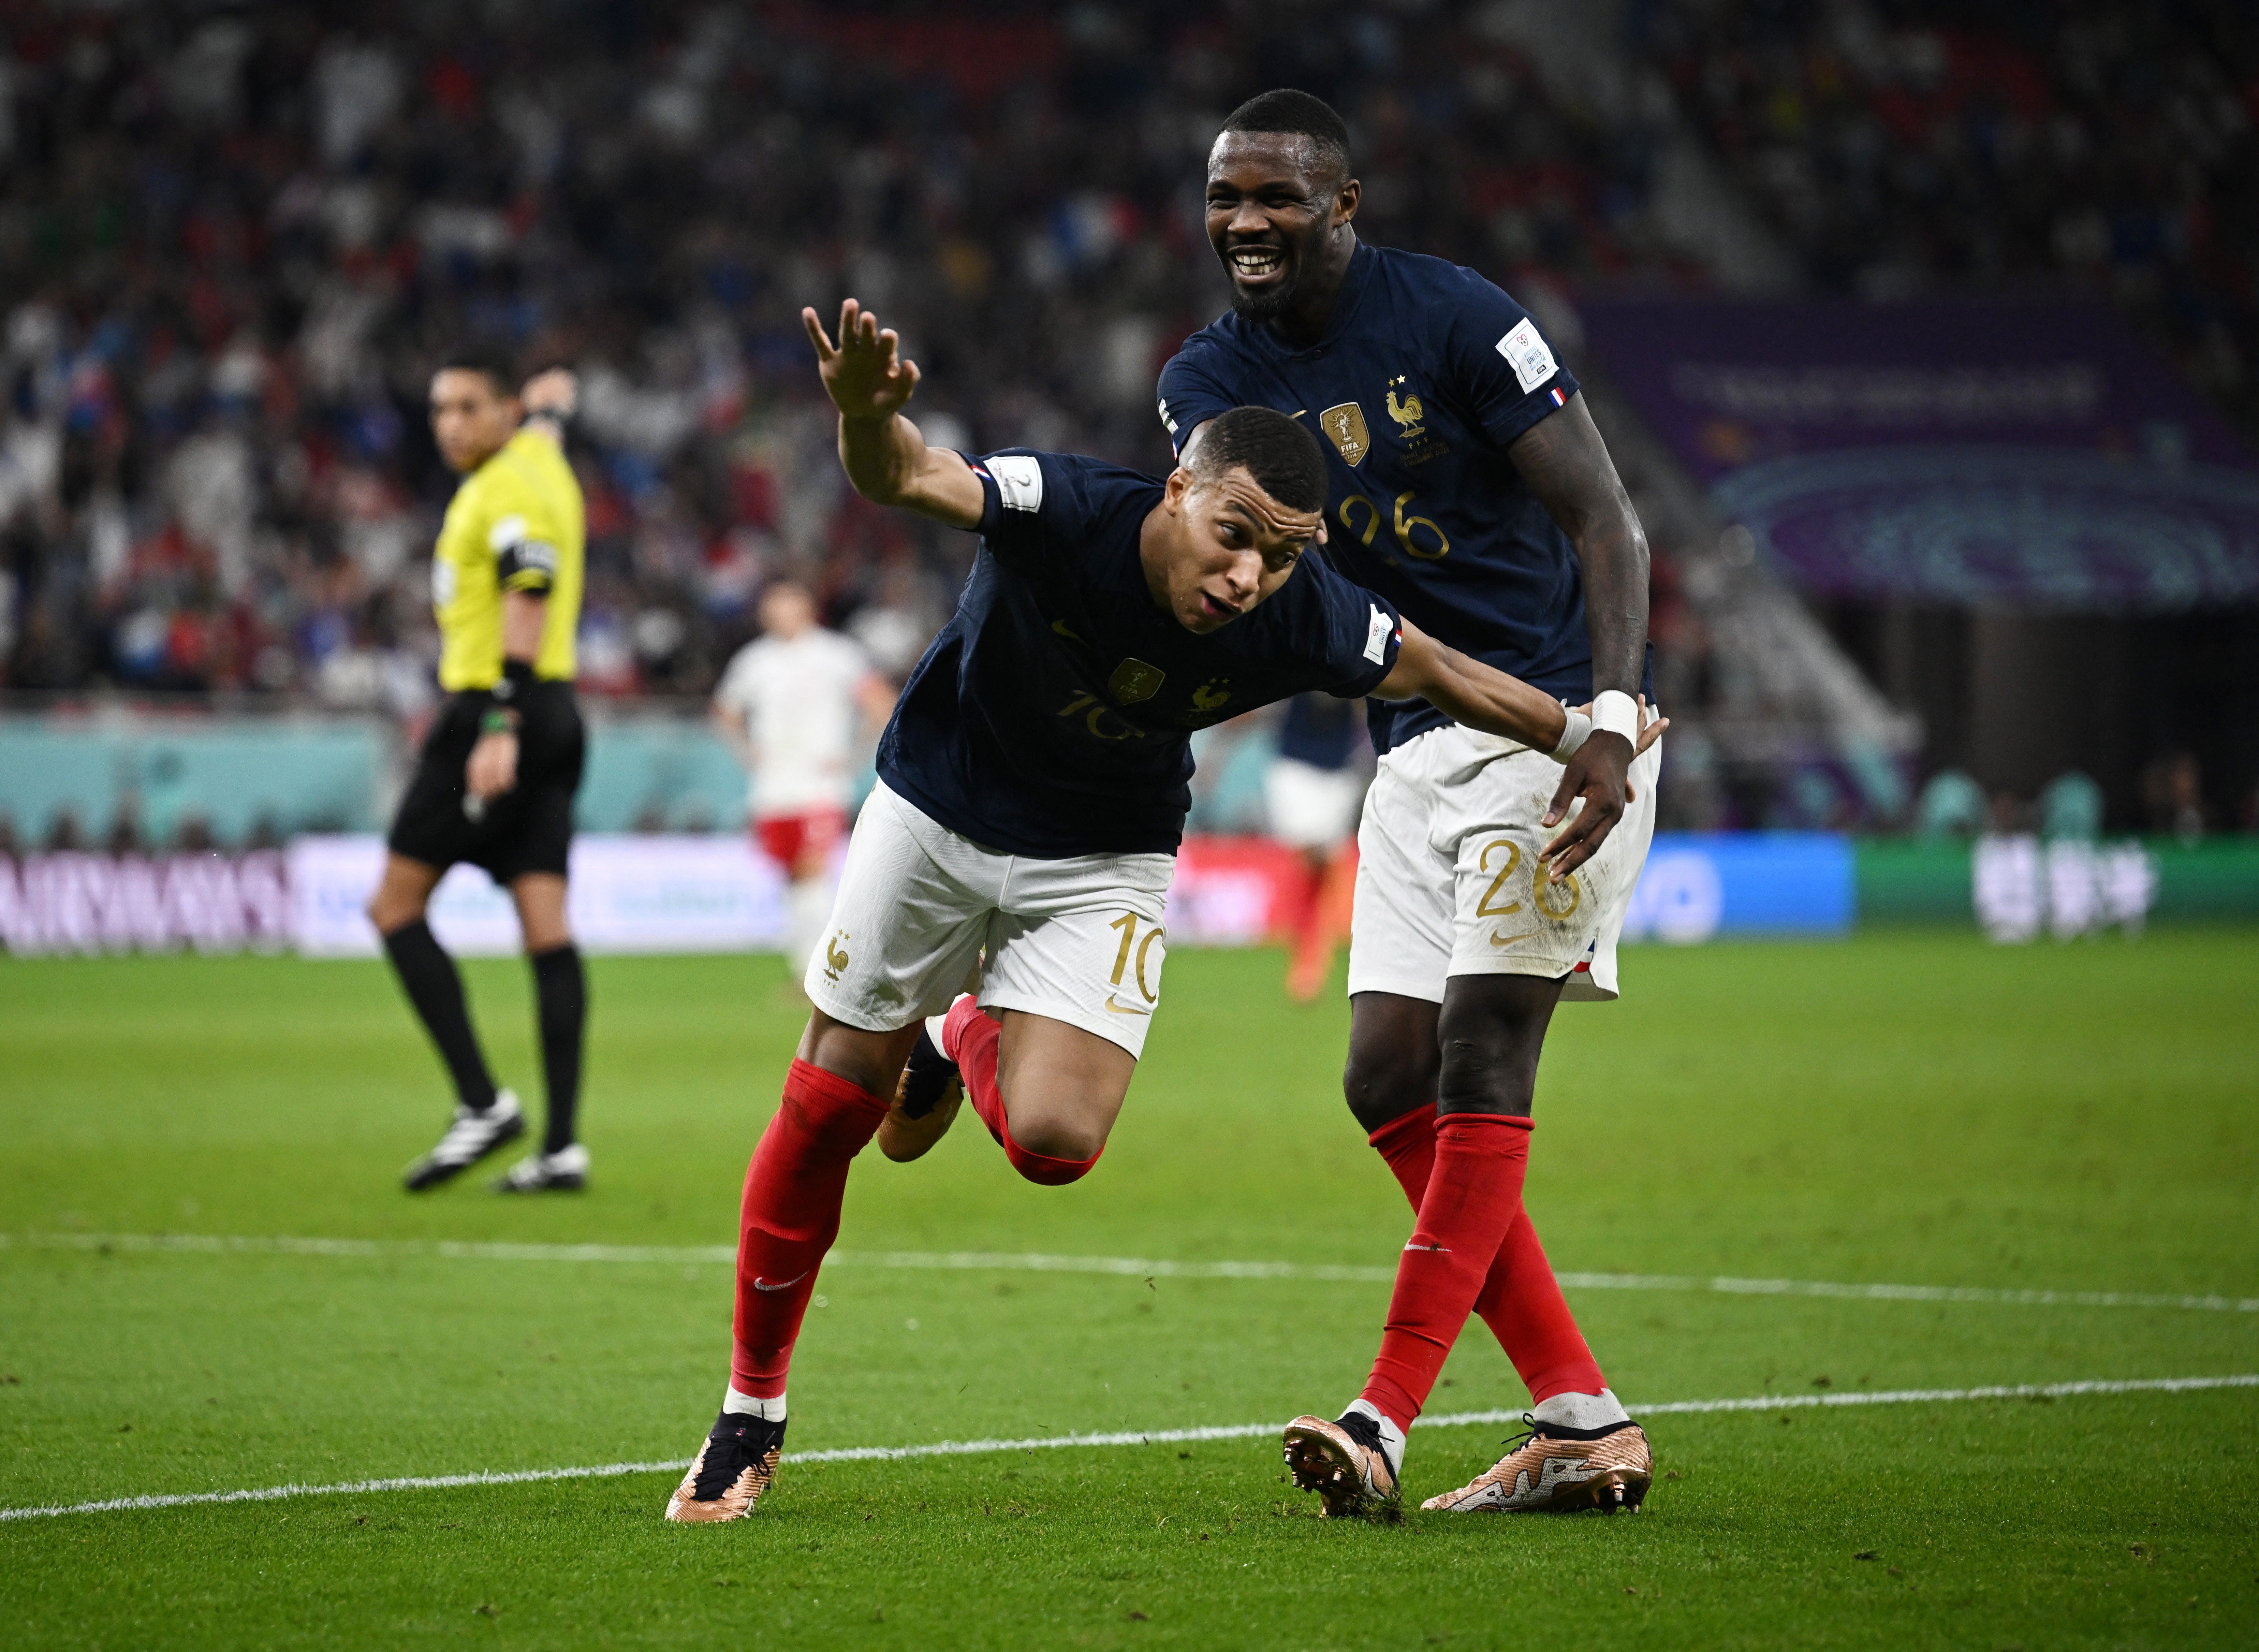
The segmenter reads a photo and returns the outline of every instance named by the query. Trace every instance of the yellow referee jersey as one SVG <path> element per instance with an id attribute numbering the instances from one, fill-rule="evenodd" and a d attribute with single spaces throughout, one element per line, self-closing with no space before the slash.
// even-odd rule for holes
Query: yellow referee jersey
<path id="1" fill-rule="evenodd" d="M 557 444 L 545 435 L 522 430 L 462 481 L 449 504 L 434 550 L 431 594 L 442 644 L 438 680 L 448 692 L 492 687 L 502 673 L 502 596 L 506 589 L 545 595 L 545 620 L 534 671 L 539 678 L 570 681 L 575 674 L 575 637 L 583 584 L 584 518 L 582 496 L 576 479 Z"/>

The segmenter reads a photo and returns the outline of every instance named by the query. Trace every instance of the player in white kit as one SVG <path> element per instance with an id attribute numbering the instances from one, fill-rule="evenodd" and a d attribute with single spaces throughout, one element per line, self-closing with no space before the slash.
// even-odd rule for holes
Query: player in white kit
<path id="1" fill-rule="evenodd" d="M 846 833 L 860 746 L 883 726 L 893 708 L 894 693 L 859 644 L 819 624 L 813 595 L 797 582 L 781 580 L 765 592 L 759 612 L 764 633 L 733 656 L 713 696 L 713 716 L 751 777 L 749 814 L 755 841 L 787 878 L 787 957 L 796 977 L 803 972 L 829 914 L 830 859 Z"/>

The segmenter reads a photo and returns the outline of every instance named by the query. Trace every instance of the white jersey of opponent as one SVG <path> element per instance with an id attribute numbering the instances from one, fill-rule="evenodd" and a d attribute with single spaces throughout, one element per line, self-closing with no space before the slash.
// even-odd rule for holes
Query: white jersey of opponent
<path id="1" fill-rule="evenodd" d="M 756 820 L 823 808 L 845 808 L 852 800 L 858 715 L 857 688 L 874 670 L 862 646 L 837 632 L 813 626 L 790 640 L 765 636 L 747 644 L 732 658 L 715 693 L 716 703 L 743 719 L 754 755 L 749 810 Z"/>

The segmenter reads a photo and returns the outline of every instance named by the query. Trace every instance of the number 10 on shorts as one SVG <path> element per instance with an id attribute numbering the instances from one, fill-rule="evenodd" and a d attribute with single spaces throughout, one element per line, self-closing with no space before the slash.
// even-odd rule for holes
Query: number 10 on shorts
<path id="1" fill-rule="evenodd" d="M 1121 938 L 1113 964 L 1108 985 L 1116 991 L 1108 994 L 1108 1008 L 1119 1013 L 1148 1014 L 1158 1000 L 1158 963 L 1152 965 L 1153 977 L 1149 984 L 1149 961 L 1154 944 L 1164 937 L 1164 928 L 1158 924 L 1148 926 L 1140 936 L 1141 917 L 1130 911 L 1106 926 L 1120 933 Z M 1131 980 L 1145 1008 L 1116 1002 L 1127 978 Z"/>

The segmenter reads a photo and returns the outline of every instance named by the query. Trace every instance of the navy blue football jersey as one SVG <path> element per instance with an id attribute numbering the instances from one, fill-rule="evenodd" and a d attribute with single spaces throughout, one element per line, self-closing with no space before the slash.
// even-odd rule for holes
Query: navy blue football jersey
<path id="1" fill-rule="evenodd" d="M 1089 458 L 1014 451 L 973 462 L 986 497 L 976 561 L 954 615 L 920 660 L 880 740 L 877 771 L 891 788 L 945 826 L 983 846 L 1045 859 L 1103 852 L 1174 852 L 1189 805 L 1193 731 L 1309 689 L 1352 697 L 1367 694 L 1393 669 L 1402 635 L 1394 608 L 1351 584 L 1318 558 L 1306 554 L 1281 587 L 1250 612 L 1203 637 L 1184 628 L 1152 598 L 1139 555 L 1142 525 L 1164 493 L 1161 481 Z"/>
<path id="2" fill-rule="evenodd" d="M 1277 755 L 1323 770 L 1336 771 L 1349 767 L 1363 741 L 1357 703 L 1326 695 L 1304 694 L 1289 701 L 1278 734 Z"/>
<path id="3" fill-rule="evenodd" d="M 1163 370 L 1158 387 L 1161 418 L 1178 449 L 1200 424 L 1240 404 L 1263 404 L 1309 421 L 1329 452 L 1327 559 L 1343 573 L 1393 605 L 1417 627 L 1457 649 L 1573 703 L 1592 697 L 1591 655 L 1579 566 L 1574 547 L 1509 461 L 1506 449 L 1530 427 L 1565 405 L 1579 387 L 1527 312 L 1478 273 L 1429 257 L 1362 245 L 1354 253 L 1327 334 L 1308 348 L 1293 348 L 1267 327 L 1228 313 L 1189 338 Z M 1449 719 L 1423 701 L 1371 706 L 1373 744 L 1382 752 Z"/>

